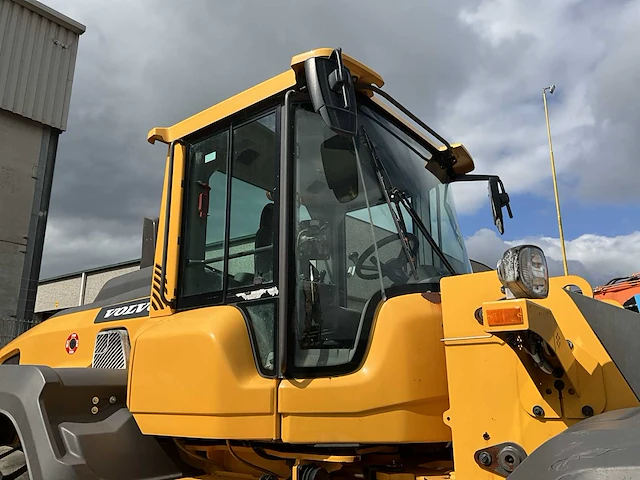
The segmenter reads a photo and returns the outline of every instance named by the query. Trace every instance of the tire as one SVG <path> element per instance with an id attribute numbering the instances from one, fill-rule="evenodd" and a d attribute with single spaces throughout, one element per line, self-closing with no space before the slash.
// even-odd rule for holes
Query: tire
<path id="1" fill-rule="evenodd" d="M 29 480 L 29 475 L 27 471 L 26 460 L 24 454 L 21 450 L 7 446 L 0 446 L 0 480 Z"/>

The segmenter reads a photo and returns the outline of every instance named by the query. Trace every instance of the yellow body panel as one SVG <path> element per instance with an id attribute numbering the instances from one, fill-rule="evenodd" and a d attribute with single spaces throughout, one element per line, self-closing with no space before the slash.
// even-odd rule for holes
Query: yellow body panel
<path id="1" fill-rule="evenodd" d="M 276 380 L 261 377 L 256 368 L 246 323 L 241 311 L 232 306 L 218 306 L 182 312 L 158 320 L 134 339 L 129 376 L 128 406 L 144 434 L 184 437 L 272 440 L 277 437 L 277 420 L 275 408 Z"/>
<path id="2" fill-rule="evenodd" d="M 442 414 L 448 407 L 446 370 L 445 365 L 440 305 L 429 302 L 419 294 L 410 294 L 389 299 L 379 310 L 372 330 L 370 347 L 362 367 L 356 372 L 349 375 L 300 381 L 284 380 L 278 389 L 278 409 L 282 417 L 282 441 L 291 443 L 414 442 L 443 442 L 451 440 L 451 432 L 442 419 Z"/>
<path id="3" fill-rule="evenodd" d="M 166 267 L 165 271 L 166 299 L 170 302 L 175 299 L 178 280 L 179 252 L 180 248 L 178 239 L 180 235 L 182 216 L 183 195 L 184 191 L 183 182 L 185 163 L 185 147 L 177 143 L 174 147 L 174 163 L 171 190 L 169 229 Z M 155 263 L 152 283 L 150 303 L 151 301 L 150 317 L 164 316 L 172 314 L 175 310 L 163 302 L 160 292 L 162 266 L 164 246 L 164 234 L 166 226 L 165 218 L 167 205 L 166 201 L 169 184 L 169 163 L 170 151 L 167 156 L 158 227 L 157 245 L 154 259 Z"/>
<path id="4" fill-rule="evenodd" d="M 381 75 L 349 55 L 342 53 L 344 65 L 348 68 L 352 76 L 355 77 L 355 81 L 366 84 L 372 84 L 380 88 L 384 85 L 384 81 Z M 302 72 L 304 60 L 314 57 L 329 57 L 334 49 L 330 48 L 319 48 L 293 56 L 291 60 L 291 67 L 297 72 Z"/>
<path id="5" fill-rule="evenodd" d="M 0 363 L 19 352 L 21 364 L 28 364 L 45 365 L 53 367 L 90 367 L 91 365 L 96 336 L 100 331 L 118 328 L 126 328 L 131 338 L 148 318 L 146 317 L 128 320 L 99 323 L 93 323 L 99 308 L 54 317 L 33 327 L 0 350 Z M 67 339 L 72 333 L 76 333 L 79 341 L 76 351 L 72 354 L 67 353 L 65 347 Z"/>
<path id="6" fill-rule="evenodd" d="M 550 279 L 550 293 L 547 299 L 534 301 L 539 305 L 550 309 L 565 338 L 571 340 L 575 346 L 574 355 L 587 375 L 577 379 L 584 384 L 592 382 L 591 388 L 582 388 L 585 393 L 582 398 L 564 391 L 563 401 L 566 408 L 563 413 L 557 393 L 553 388 L 556 377 L 536 373 L 533 378 L 512 348 L 499 338 L 486 331 L 487 327 L 477 321 L 474 314 L 486 302 L 493 302 L 505 297 L 495 271 L 445 278 L 441 282 L 447 371 L 451 407 L 444 417 L 452 429 L 456 478 L 490 479 L 499 477 L 480 469 L 474 461 L 474 452 L 482 448 L 508 441 L 518 443 L 529 453 L 545 441 L 578 421 L 576 411 L 592 399 L 596 407 L 602 392 L 606 397 L 606 410 L 610 410 L 638 405 L 637 399 L 579 311 L 562 288 L 567 285 L 576 284 L 589 296 L 592 288 L 579 277 L 555 277 Z M 546 419 L 536 418 L 532 412 L 534 405 L 542 406 Z M 601 365 L 601 370 L 593 366 L 593 361 Z M 546 394 L 546 388 L 551 388 L 552 394 Z M 565 375 L 562 380 L 568 385 L 568 380 Z"/>
<path id="7" fill-rule="evenodd" d="M 181 138 L 197 131 L 206 126 L 211 125 L 255 104 L 294 86 L 297 82 L 294 70 L 289 70 L 233 96 L 178 123 L 169 127 L 155 127 L 148 133 L 148 142 L 153 143 L 158 140 L 167 143 Z"/>

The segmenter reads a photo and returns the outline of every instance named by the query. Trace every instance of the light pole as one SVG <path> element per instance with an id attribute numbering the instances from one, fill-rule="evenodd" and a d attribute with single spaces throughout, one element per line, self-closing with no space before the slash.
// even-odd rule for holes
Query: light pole
<path id="1" fill-rule="evenodd" d="M 564 270 L 564 274 L 568 276 L 568 268 L 566 254 L 564 237 L 561 216 L 559 200 L 555 166 L 550 129 L 546 95 L 547 89 L 552 95 L 555 89 L 555 85 L 552 85 L 543 89 L 543 98 L 546 122 L 548 137 L 552 174 L 558 222 L 559 231 L 562 253 Z"/>

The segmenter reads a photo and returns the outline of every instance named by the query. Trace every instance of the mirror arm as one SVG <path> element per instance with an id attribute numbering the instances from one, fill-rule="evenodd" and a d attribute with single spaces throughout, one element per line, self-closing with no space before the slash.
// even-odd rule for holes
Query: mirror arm
<path id="1" fill-rule="evenodd" d="M 457 175 L 451 179 L 449 183 L 458 182 L 484 181 L 488 181 L 494 178 L 498 183 L 502 191 L 500 194 L 501 207 L 506 207 L 509 217 L 513 218 L 512 211 L 510 205 L 510 200 L 509 196 L 506 191 L 503 183 L 499 176 L 495 175 L 467 174 L 462 175 Z"/>
<path id="2" fill-rule="evenodd" d="M 513 219 L 513 214 L 510 205 L 510 198 L 504 187 L 502 180 L 496 175 L 465 174 L 461 175 L 455 175 L 450 181 L 450 183 L 457 182 L 488 181 L 489 185 L 491 203 L 493 211 L 494 223 L 502 235 L 504 232 L 502 212 L 502 208 L 506 207 L 509 217 Z"/>
<path id="3" fill-rule="evenodd" d="M 457 175 L 452 178 L 449 183 L 458 182 L 484 181 L 488 181 L 495 178 L 500 184 L 504 192 L 504 188 L 500 179 L 498 175 L 490 175 L 468 174 L 462 175 Z"/>

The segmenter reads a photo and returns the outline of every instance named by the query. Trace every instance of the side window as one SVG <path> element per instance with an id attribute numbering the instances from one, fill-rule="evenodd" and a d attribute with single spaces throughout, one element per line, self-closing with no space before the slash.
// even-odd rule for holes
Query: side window
<path id="1" fill-rule="evenodd" d="M 276 189 L 277 165 L 276 113 L 272 112 L 248 123 L 223 131 L 189 146 L 189 171 L 184 239 L 183 273 L 180 291 L 185 298 L 207 294 L 201 303 L 213 303 L 222 299 L 225 280 L 228 290 L 243 288 L 274 282 L 276 211 L 273 198 Z M 228 227 L 228 242 L 225 242 L 225 232 Z M 231 174 L 230 190 L 228 175 L 229 170 Z M 226 219 L 228 202 L 230 206 Z"/>
<path id="2" fill-rule="evenodd" d="M 217 298 L 222 298 L 223 278 L 224 240 L 227 188 L 227 155 L 229 140 L 228 131 L 224 131 L 191 145 L 189 149 L 189 175 L 187 189 L 188 195 L 185 213 L 185 222 L 183 272 L 181 290 L 183 296 L 190 296 L 208 293 Z"/>
<path id="3" fill-rule="evenodd" d="M 273 195 L 276 185 L 276 153 L 275 112 L 263 117 L 234 129 L 233 134 L 233 148 L 232 171 L 228 275 L 231 277 L 230 288 L 237 288 L 274 282 L 274 245 L 276 228 Z"/>

